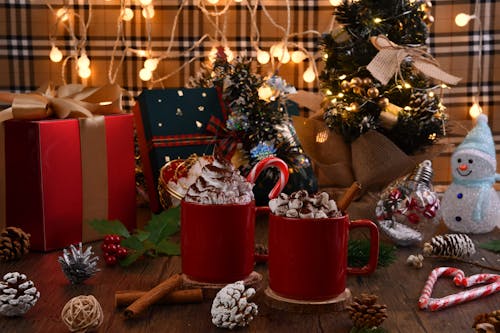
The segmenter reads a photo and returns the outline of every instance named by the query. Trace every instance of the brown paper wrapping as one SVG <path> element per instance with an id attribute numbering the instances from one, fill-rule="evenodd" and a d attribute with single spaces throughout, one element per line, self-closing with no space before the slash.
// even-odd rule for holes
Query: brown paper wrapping
<path id="1" fill-rule="evenodd" d="M 5 164 L 5 141 L 4 126 L 0 122 L 0 231 L 4 229 L 6 225 L 6 186 L 5 181 L 6 183 Z"/>

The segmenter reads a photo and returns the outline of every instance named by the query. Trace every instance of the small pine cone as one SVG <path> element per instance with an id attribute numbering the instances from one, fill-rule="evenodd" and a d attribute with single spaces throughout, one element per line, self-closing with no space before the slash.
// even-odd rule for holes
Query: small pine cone
<path id="1" fill-rule="evenodd" d="M 0 314 L 6 316 L 19 316 L 25 314 L 29 309 L 35 305 L 40 296 L 40 294 L 35 287 L 33 282 L 27 279 L 26 275 L 15 272 L 4 274 L 3 281 L 0 281 Z"/>
<path id="2" fill-rule="evenodd" d="M 211 309 L 212 321 L 217 327 L 232 329 L 246 326 L 258 314 L 258 308 L 256 304 L 248 301 L 248 299 L 255 295 L 255 289 L 251 288 L 245 289 L 244 281 L 239 281 L 227 285 L 219 291 L 213 301 Z"/>
<path id="3" fill-rule="evenodd" d="M 477 315 L 474 322 L 473 327 L 477 333 L 493 333 L 500 332 L 500 310 L 496 310 L 489 313 L 484 313 Z"/>
<path id="4" fill-rule="evenodd" d="M 30 243 L 29 239 L 31 235 L 26 233 L 19 228 L 15 227 L 6 227 L 0 234 L 0 261 L 5 261 L 16 260 L 20 258 L 29 252 Z"/>
<path id="5" fill-rule="evenodd" d="M 423 253 L 426 256 L 435 255 L 439 256 L 456 257 L 467 257 L 472 255 L 476 252 L 474 244 L 472 240 L 465 234 L 447 234 L 443 235 L 439 235 L 432 238 L 430 242 L 424 244 Z"/>
<path id="6" fill-rule="evenodd" d="M 347 308 L 350 317 L 353 323 L 354 327 L 359 328 L 365 328 L 369 329 L 380 326 L 387 317 L 386 310 L 387 309 L 386 305 L 378 304 L 376 303 L 377 299 L 377 295 L 363 293 L 360 298 L 355 297 L 353 303 L 349 306 Z"/>
<path id="7" fill-rule="evenodd" d="M 71 244 L 69 251 L 66 249 L 63 250 L 63 256 L 58 257 L 58 260 L 65 275 L 72 284 L 78 284 L 93 276 L 99 270 L 97 267 L 97 261 L 100 259 L 96 256 L 93 256 L 92 247 L 88 246 L 84 252 L 80 241 L 78 248 Z"/>
<path id="8" fill-rule="evenodd" d="M 439 109 L 438 102 L 437 98 L 431 98 L 428 93 L 424 92 L 414 92 L 408 105 L 416 112 L 435 112 Z"/>

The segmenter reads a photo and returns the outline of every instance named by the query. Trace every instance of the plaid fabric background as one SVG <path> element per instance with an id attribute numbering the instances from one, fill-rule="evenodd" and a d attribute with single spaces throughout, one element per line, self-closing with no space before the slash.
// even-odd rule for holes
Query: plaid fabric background
<path id="1" fill-rule="evenodd" d="M 481 81 L 477 82 L 477 57 L 479 46 L 478 20 L 472 20 L 466 27 L 457 27 L 454 23 L 454 16 L 461 12 L 472 14 L 474 10 L 474 0 L 459 1 L 432 0 L 435 22 L 431 27 L 430 46 L 432 52 L 445 70 L 464 79 L 457 86 L 445 91 L 444 101 L 451 119 L 455 121 L 454 134 L 458 137 L 450 136 L 450 142 L 459 142 L 466 131 L 461 121 L 468 118 L 467 112 L 479 84 L 481 91 L 481 104 L 485 112 L 489 114 L 492 130 L 500 135 L 500 111 L 494 111 L 500 103 L 500 62 L 495 56 L 496 40 L 500 40 L 500 20 L 494 20 L 495 14 L 500 18 L 500 5 L 493 0 L 482 0 L 480 14 L 483 30 L 483 68 Z M 57 37 L 56 44 L 67 56 L 71 49 L 69 35 L 61 28 L 54 30 L 55 18 L 43 0 L 0 0 L 0 89 L 15 92 L 28 92 L 49 81 L 62 84 L 61 63 L 52 63 L 48 57 L 51 46 L 48 36 L 52 33 Z M 118 0 L 106 1 L 93 1 L 93 18 L 88 32 L 87 53 L 91 61 L 92 76 L 86 81 L 88 85 L 97 86 L 108 82 L 108 66 L 117 31 L 117 19 L 120 9 Z M 333 9 L 328 0 L 291 0 L 291 32 L 300 32 L 308 30 L 327 31 L 330 25 Z M 212 27 L 192 0 L 180 15 L 172 47 L 172 51 L 185 51 L 205 33 L 215 35 Z M 246 51 L 249 56 L 257 56 L 250 42 L 250 18 L 244 2 L 232 5 L 227 15 L 227 45 L 235 52 Z M 163 51 L 168 47 L 173 21 L 181 1 L 167 0 L 154 0 L 155 16 L 152 22 L 152 51 Z M 143 65 L 143 60 L 129 53 L 118 73 L 117 82 L 134 96 L 149 87 L 139 79 L 138 74 Z M 140 7 L 131 1 L 135 19 L 125 23 L 126 42 L 132 47 L 145 49 L 147 44 L 146 30 Z M 317 81 L 308 85 L 302 79 L 302 74 L 308 63 L 295 64 L 291 62 L 280 67 L 280 75 L 300 89 L 317 90 Z M 260 48 L 267 49 L 282 37 L 282 32 L 272 25 L 260 9 L 257 15 L 261 35 Z M 161 62 L 155 73 L 159 77 L 176 70 L 193 56 L 205 54 L 214 44 L 206 42 L 188 56 Z M 195 61 L 163 83 L 163 87 L 183 87 L 189 76 L 194 75 L 200 66 L 200 61 Z M 287 25 L 283 0 L 263 0 L 270 14 L 277 23 Z M 84 16 L 88 15 L 88 7 L 83 0 L 66 0 L 62 1 L 48 1 L 57 9 L 65 3 L 73 7 L 76 13 Z M 312 51 L 319 52 L 318 36 L 309 35 L 293 40 Z M 65 74 L 66 82 L 79 82 L 76 71 L 69 65 Z M 449 172 L 444 164 L 438 175 L 439 179 L 449 180 Z M 264 75 L 271 67 L 264 65 L 260 69 Z M 133 101 L 129 96 L 126 106 L 130 106 Z"/>

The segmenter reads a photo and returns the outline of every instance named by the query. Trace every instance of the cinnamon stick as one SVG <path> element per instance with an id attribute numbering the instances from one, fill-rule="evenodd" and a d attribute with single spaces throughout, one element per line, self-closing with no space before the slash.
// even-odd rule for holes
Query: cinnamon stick
<path id="1" fill-rule="evenodd" d="M 141 296 L 125 309 L 124 314 L 126 318 L 131 318 L 135 317 L 147 309 L 151 305 L 157 302 L 165 296 L 182 285 L 182 278 L 180 274 L 175 274 L 169 278 L 145 293 L 145 294 Z"/>
<path id="2" fill-rule="evenodd" d="M 166 295 L 158 301 L 158 304 L 174 304 L 195 303 L 199 303 L 203 301 L 203 294 L 201 288 L 194 289 L 176 290 Z M 146 291 L 134 290 L 126 290 L 122 291 L 117 291 L 115 294 L 115 306 L 118 307 L 128 306 L 141 297 L 146 294 Z"/>
<path id="3" fill-rule="evenodd" d="M 354 198 L 359 192 L 361 189 L 361 185 L 357 182 L 353 182 L 352 184 L 343 196 L 342 196 L 337 204 L 338 209 L 342 212 L 344 213 Z"/>

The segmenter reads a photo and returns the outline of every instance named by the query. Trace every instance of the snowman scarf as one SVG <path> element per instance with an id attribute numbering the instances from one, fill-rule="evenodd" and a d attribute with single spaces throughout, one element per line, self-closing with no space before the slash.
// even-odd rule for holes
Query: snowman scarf
<path id="1" fill-rule="evenodd" d="M 487 202 L 488 192 L 496 181 L 500 181 L 500 174 L 496 174 L 491 176 L 478 179 L 466 179 L 455 177 L 453 177 L 453 182 L 457 184 L 462 185 L 468 188 L 478 188 L 479 192 L 478 199 L 474 208 L 472 216 L 473 221 L 478 222 L 483 219 L 483 212 L 484 206 Z"/>

